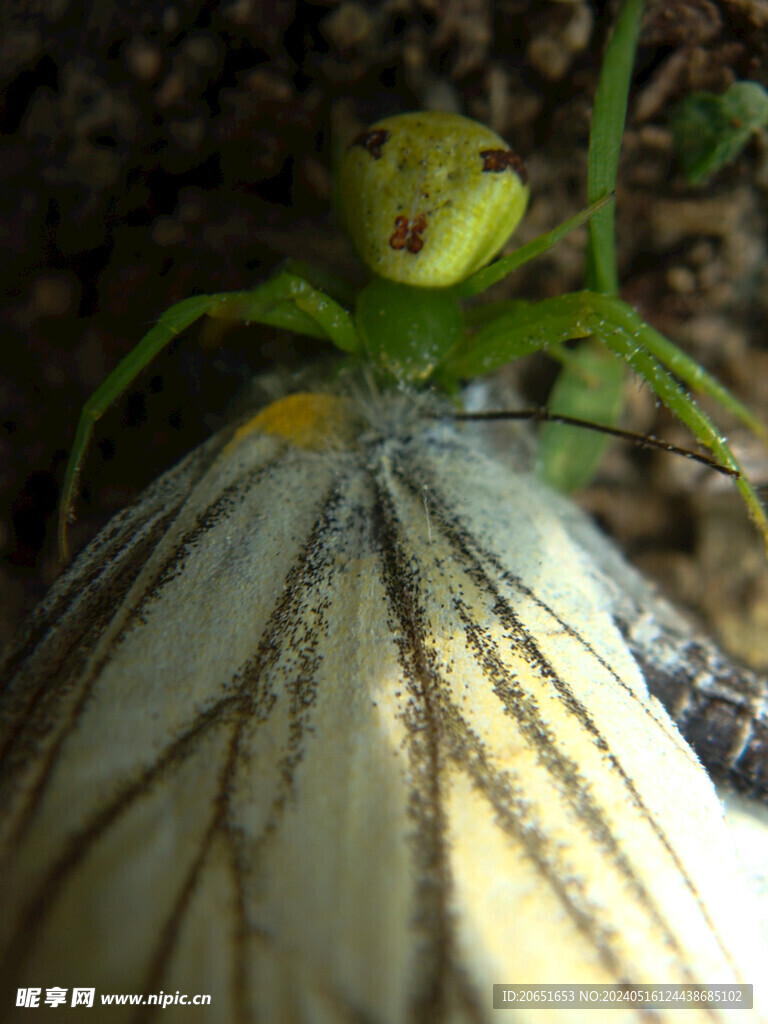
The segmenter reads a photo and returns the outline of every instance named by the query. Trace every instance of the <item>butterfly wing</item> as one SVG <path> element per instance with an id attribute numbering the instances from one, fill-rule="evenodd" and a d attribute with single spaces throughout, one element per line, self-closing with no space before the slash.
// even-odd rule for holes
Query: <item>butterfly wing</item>
<path id="1" fill-rule="evenodd" d="M 21 985 L 95 986 L 96 994 L 212 995 L 197 1019 L 218 1021 L 490 1020 L 492 983 L 755 982 L 759 944 L 718 801 L 707 776 L 646 684 L 616 622 L 619 584 L 590 555 L 543 488 L 489 455 L 470 430 L 410 423 L 367 434 L 345 450 L 317 451 L 254 431 L 215 441 L 151 491 L 56 588 L 34 624 L 34 636 L 9 662 L 1 883 L 5 1006 Z M 117 1019 L 152 1020 L 157 1007 L 147 1003 L 110 1009 Z M 571 1024 L 592 1019 L 591 1011 L 562 1011 Z M 163 1016 L 188 1017 L 191 1008 L 171 1003 Z M 640 1021 L 643 1012 L 629 1009 L 616 1020 Z"/>

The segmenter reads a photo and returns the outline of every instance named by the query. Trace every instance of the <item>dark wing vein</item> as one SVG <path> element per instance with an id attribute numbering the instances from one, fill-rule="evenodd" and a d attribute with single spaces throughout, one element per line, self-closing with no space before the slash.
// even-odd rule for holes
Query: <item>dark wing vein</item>
<path id="1" fill-rule="evenodd" d="M 403 549 L 396 513 L 386 489 L 376 486 L 372 530 L 379 552 L 388 600 L 388 612 L 409 697 L 402 717 L 409 736 L 409 755 L 412 784 L 409 807 L 415 825 L 412 840 L 416 877 L 416 908 L 413 919 L 414 930 L 423 938 L 413 971 L 414 990 L 410 1009 L 413 1024 L 426 1020 L 440 1021 L 449 1018 L 449 999 L 459 1000 L 469 1019 L 484 1020 L 482 1003 L 455 956 L 455 927 L 449 912 L 452 886 L 450 857 L 441 789 L 446 751 L 443 724 L 438 709 L 442 684 L 426 642 L 424 610 L 419 599 L 418 571 Z"/>
<path id="2" fill-rule="evenodd" d="M 532 667 L 544 674 L 560 694 L 564 707 L 577 719 L 598 749 L 606 753 L 610 766 L 619 776 L 631 802 L 646 821 L 676 867 L 727 961 L 736 970 L 732 955 L 724 945 L 704 903 L 677 852 L 649 809 L 615 753 L 599 730 L 588 710 L 544 657 L 534 639 L 525 629 L 489 574 L 492 568 L 499 578 L 533 600 L 616 679 L 642 708 L 647 708 L 582 635 L 562 619 L 553 609 L 487 551 L 458 518 L 432 478 L 429 483 L 430 504 L 438 510 L 432 527 L 440 531 L 457 553 L 456 563 L 493 602 L 494 612 L 514 643 L 524 649 Z M 422 501 L 425 474 L 420 465 L 417 471 L 394 469 L 397 478 L 415 500 Z M 585 780 L 571 774 L 572 798 L 581 817 L 587 807 L 592 814 L 597 809 L 586 803 Z M 603 831 L 603 842 L 609 842 L 614 849 L 619 846 L 607 823 L 600 817 L 585 820 L 586 825 Z M 649 904 L 648 908 L 668 939 L 674 935 L 660 909 Z M 627 865 L 629 879 L 639 894 L 640 881 Z M 567 767 L 554 762 L 556 782 L 560 777 L 558 771 Z M 514 699 L 508 709 L 518 717 Z M 565 771 L 564 782 L 575 766 L 571 766 Z"/>

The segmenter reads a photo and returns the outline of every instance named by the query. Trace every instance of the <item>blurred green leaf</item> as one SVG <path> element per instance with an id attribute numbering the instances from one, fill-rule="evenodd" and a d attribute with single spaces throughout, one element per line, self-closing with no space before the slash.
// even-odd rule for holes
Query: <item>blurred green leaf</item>
<path id="1" fill-rule="evenodd" d="M 597 423 L 614 426 L 620 418 L 624 405 L 625 364 L 599 342 L 592 340 L 580 345 L 571 352 L 567 367 L 561 371 L 547 401 L 547 410 Z M 538 473 L 555 489 L 569 494 L 588 485 L 596 473 L 612 438 L 604 433 L 555 423 L 544 423 L 539 433 Z"/>
<path id="2" fill-rule="evenodd" d="M 721 95 L 705 92 L 692 93 L 673 110 L 670 120 L 675 146 L 689 184 L 700 184 L 738 156 L 753 134 L 768 123 L 768 93 L 758 82 L 735 82 Z"/>

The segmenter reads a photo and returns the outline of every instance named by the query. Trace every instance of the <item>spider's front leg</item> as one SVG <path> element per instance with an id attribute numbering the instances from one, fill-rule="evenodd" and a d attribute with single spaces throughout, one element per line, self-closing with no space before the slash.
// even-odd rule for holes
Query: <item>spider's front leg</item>
<path id="1" fill-rule="evenodd" d="M 245 323 L 257 322 L 332 342 L 336 347 L 348 353 L 357 353 L 360 349 L 360 341 L 351 313 L 328 294 L 315 287 L 302 277 L 288 272 L 282 272 L 255 289 L 241 292 L 224 293 L 210 298 L 216 300 L 205 312 L 212 317 L 229 319 Z"/>
<path id="2" fill-rule="evenodd" d="M 616 297 L 589 291 L 582 291 L 528 305 L 518 302 L 498 304 L 494 317 L 485 320 L 476 332 L 453 351 L 443 369 L 452 377 L 470 377 L 489 372 L 520 356 L 544 349 L 555 350 L 565 342 L 590 337 L 596 339 L 643 378 L 667 407 L 684 422 L 699 441 L 725 466 L 736 471 L 736 484 L 768 549 L 768 519 L 759 499 L 723 435 L 676 378 L 712 399 L 758 434 L 765 436 L 764 428 L 738 400 L 694 360 L 644 321 L 631 307 Z"/>
<path id="3" fill-rule="evenodd" d="M 342 305 L 298 275 L 282 272 L 258 287 L 247 291 L 194 296 L 171 306 L 137 345 L 119 364 L 87 401 L 82 410 L 67 466 L 59 508 L 58 543 L 60 558 L 65 563 L 69 560 L 67 525 L 71 518 L 80 472 L 96 423 L 146 366 L 179 334 L 205 315 L 247 323 L 262 323 L 331 342 L 344 351 L 355 352 L 360 346 L 352 316 Z"/>

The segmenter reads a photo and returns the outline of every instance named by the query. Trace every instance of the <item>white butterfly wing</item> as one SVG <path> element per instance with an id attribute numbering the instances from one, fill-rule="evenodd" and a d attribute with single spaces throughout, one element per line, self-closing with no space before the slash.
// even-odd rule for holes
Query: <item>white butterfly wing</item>
<path id="1" fill-rule="evenodd" d="M 94 986 L 101 993 L 211 993 L 211 1007 L 169 1006 L 162 1019 L 229 1021 L 491 1021 L 492 983 L 758 982 L 759 940 L 713 786 L 659 704 L 651 697 L 615 621 L 616 586 L 573 538 L 543 488 L 486 455 L 472 432 L 409 421 L 383 440 L 370 432 L 348 449 L 318 453 L 254 432 L 211 443 L 156 486 L 58 586 L 33 625 L 34 637 L 14 655 L 7 693 L 0 886 L 4 1006 L 22 985 Z M 110 1019 L 153 1020 L 156 1006 L 110 1008 Z M 546 1020 L 588 1021 L 594 1012 L 546 1010 Z M 611 1020 L 640 1021 L 644 1013 L 628 1008 Z M 690 1010 L 685 1020 L 727 1018 Z M 56 1009 L 72 1021 L 89 1011 Z"/>

